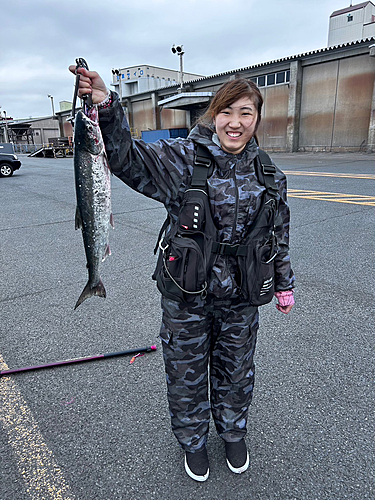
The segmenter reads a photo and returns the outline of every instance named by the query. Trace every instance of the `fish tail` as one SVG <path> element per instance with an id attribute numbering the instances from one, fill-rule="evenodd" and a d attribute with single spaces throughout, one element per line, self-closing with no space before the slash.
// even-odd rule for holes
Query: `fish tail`
<path id="1" fill-rule="evenodd" d="M 95 295 L 98 296 L 105 298 L 106 296 L 106 291 L 103 282 L 100 280 L 98 284 L 94 287 L 90 287 L 90 282 L 87 283 L 78 300 L 74 308 L 74 310 L 83 302 L 87 299 Z"/>

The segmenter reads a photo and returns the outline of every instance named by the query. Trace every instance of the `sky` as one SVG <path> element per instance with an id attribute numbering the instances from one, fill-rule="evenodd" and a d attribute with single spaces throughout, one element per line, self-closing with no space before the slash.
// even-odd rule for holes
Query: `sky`
<path id="1" fill-rule="evenodd" d="M 182 44 L 184 48 L 184 71 L 205 76 L 213 75 L 327 47 L 329 18 L 333 11 L 350 6 L 350 0 L 157 0 L 30 0 L 1 0 L 0 91 L 0 112 L 16 119 L 52 115 L 52 103 L 48 95 L 52 95 L 55 111 L 59 111 L 59 101 L 72 101 L 74 77 L 67 69 L 79 57 L 85 58 L 91 70 L 97 71 L 109 87 L 112 80 L 112 69 L 144 64 L 179 70 L 179 58 L 171 52 L 172 44 Z"/>

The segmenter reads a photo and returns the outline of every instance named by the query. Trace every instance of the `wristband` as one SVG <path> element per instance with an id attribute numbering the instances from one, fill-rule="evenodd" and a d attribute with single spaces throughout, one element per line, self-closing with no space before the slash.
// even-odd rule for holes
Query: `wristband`
<path id="1" fill-rule="evenodd" d="M 113 101 L 112 100 L 112 96 L 109 90 L 106 97 L 102 102 L 101 101 L 98 105 L 98 110 L 107 108 L 111 106 Z"/>

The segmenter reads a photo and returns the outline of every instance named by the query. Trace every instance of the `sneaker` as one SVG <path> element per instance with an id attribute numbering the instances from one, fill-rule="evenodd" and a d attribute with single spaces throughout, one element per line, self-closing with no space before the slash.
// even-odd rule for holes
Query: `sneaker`
<path id="1" fill-rule="evenodd" d="M 233 472 L 238 474 L 242 473 L 248 469 L 250 461 L 246 446 L 244 439 L 242 439 L 238 442 L 225 442 L 225 447 L 227 462 L 229 469 Z"/>
<path id="2" fill-rule="evenodd" d="M 206 481 L 209 475 L 209 464 L 207 452 L 206 447 L 204 447 L 195 453 L 186 451 L 185 454 L 185 469 L 188 475 L 193 479 L 200 482 Z"/>

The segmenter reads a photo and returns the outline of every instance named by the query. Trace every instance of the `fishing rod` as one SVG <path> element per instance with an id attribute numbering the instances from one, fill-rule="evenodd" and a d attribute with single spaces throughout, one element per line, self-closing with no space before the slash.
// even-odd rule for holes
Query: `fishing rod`
<path id="1" fill-rule="evenodd" d="M 109 353 L 101 354 L 95 356 L 91 356 L 79 358 L 70 359 L 44 364 L 25 367 L 0 371 L 0 377 L 16 373 L 30 371 L 58 366 L 91 361 L 107 358 L 129 355 L 134 355 L 156 351 L 157 347 L 154 345 L 142 348 L 128 350 Z"/>

